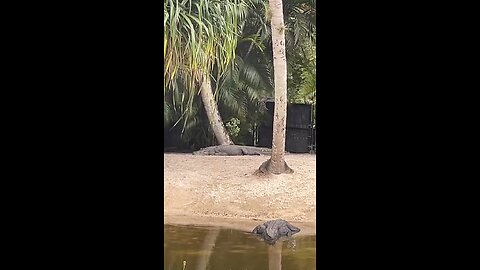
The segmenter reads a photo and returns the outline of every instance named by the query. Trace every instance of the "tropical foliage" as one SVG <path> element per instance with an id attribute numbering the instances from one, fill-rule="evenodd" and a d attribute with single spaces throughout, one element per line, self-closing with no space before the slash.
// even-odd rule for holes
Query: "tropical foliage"
<path id="1" fill-rule="evenodd" d="M 267 0 L 164 0 L 164 7 L 164 105 L 164 120 L 165 126 L 181 135 L 185 144 L 196 148 L 214 144 L 215 140 L 199 94 L 202 78 L 210 78 L 219 112 L 225 123 L 234 118 L 239 120 L 237 136 L 231 137 L 235 144 L 250 144 L 252 133 L 265 115 L 265 99 L 273 97 L 273 65 L 269 8 Z M 314 0 L 284 0 L 284 17 L 286 29 L 286 50 L 288 62 L 288 97 L 290 102 L 315 103 L 316 68 L 315 63 L 315 46 L 316 42 L 315 25 L 316 8 Z"/>

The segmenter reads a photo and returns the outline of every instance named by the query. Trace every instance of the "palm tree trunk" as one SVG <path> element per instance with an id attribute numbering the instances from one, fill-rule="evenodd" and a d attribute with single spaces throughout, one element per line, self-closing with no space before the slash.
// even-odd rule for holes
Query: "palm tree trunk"
<path id="1" fill-rule="evenodd" d="M 270 159 L 263 163 L 259 169 L 262 172 L 270 172 L 275 174 L 288 173 L 293 173 L 293 170 L 289 168 L 285 160 L 285 144 L 286 128 L 287 106 L 287 67 L 285 45 L 285 29 L 283 17 L 283 11 L 282 0 L 269 0 L 269 2 L 272 18 L 271 16 L 272 39 L 274 66 L 275 105 L 274 108 L 273 131 L 272 146 L 272 154 Z"/>
<path id="2" fill-rule="evenodd" d="M 223 124 L 223 122 L 219 113 L 217 104 L 214 97 L 211 85 L 210 79 L 205 77 L 202 81 L 201 90 L 201 96 L 207 116 L 209 120 L 210 126 L 212 129 L 219 145 L 229 145 L 233 144 L 231 139 Z"/>

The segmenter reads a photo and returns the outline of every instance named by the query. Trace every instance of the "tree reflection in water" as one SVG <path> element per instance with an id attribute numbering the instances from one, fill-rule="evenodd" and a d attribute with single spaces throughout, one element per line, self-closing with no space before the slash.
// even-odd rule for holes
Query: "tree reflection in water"
<path id="1" fill-rule="evenodd" d="M 216 240 L 220 232 L 220 228 L 216 227 L 209 230 L 209 231 L 203 242 L 201 250 L 205 251 L 205 255 L 201 256 L 197 265 L 196 270 L 206 270 L 213 250 L 215 246 Z"/>
<path id="2" fill-rule="evenodd" d="M 283 244 L 281 241 L 273 245 L 269 245 L 268 248 L 268 260 L 269 270 L 281 270 L 281 266 L 282 248 Z"/>
<path id="3" fill-rule="evenodd" d="M 293 237 L 284 241 L 278 241 L 273 246 L 246 232 L 215 227 L 178 226 L 165 225 L 164 260 L 164 270 L 182 270 L 184 260 L 186 264 L 185 270 L 220 270 L 271 269 L 308 270 L 315 269 L 316 262 L 315 255 L 315 249 L 316 237 L 313 235 Z"/>

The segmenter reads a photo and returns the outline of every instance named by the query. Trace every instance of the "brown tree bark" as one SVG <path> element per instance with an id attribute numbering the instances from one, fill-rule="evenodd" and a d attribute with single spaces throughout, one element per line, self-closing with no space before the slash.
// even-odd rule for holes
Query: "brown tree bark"
<path id="1" fill-rule="evenodd" d="M 214 97 L 212 88 L 211 83 L 209 78 L 205 78 L 202 80 L 201 91 L 201 96 L 204 107 L 211 127 L 213 131 L 219 145 L 232 145 L 233 143 L 228 133 L 225 128 L 221 117 L 219 113 L 217 104 Z"/>
<path id="2" fill-rule="evenodd" d="M 287 69 L 285 45 L 285 29 L 283 15 L 283 9 L 282 0 L 269 0 L 269 4 L 271 13 L 272 42 L 273 50 L 274 72 L 275 101 L 273 125 L 272 152 L 271 158 L 265 162 L 260 166 L 259 171 L 263 173 L 268 172 L 276 174 L 287 173 L 293 173 L 293 170 L 289 167 L 285 161 L 285 144 L 286 128 L 287 106 Z"/>

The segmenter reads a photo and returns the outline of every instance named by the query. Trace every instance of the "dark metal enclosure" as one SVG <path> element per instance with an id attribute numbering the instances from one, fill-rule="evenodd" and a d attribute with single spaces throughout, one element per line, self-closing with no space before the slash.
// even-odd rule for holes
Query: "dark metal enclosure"
<path id="1" fill-rule="evenodd" d="M 316 142 L 315 135 L 314 118 L 312 115 L 312 105 L 308 104 L 288 104 L 287 109 L 286 140 L 285 151 L 293 153 L 305 153 L 315 151 L 315 146 Z M 274 102 L 267 102 L 266 106 L 268 110 L 268 116 L 266 121 L 259 126 L 258 133 L 258 141 L 257 145 L 261 147 L 271 147 L 272 142 Z"/>

